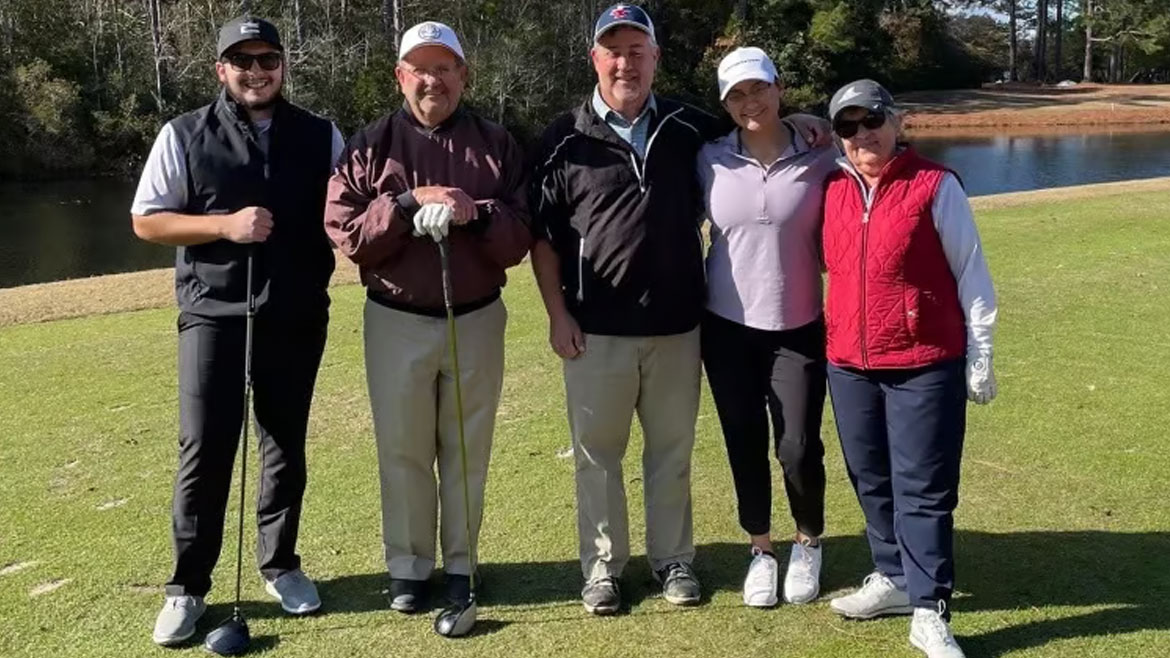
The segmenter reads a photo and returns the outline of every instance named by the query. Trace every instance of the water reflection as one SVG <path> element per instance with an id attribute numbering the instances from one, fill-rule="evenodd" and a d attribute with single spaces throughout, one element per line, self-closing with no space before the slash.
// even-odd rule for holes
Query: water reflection
<path id="1" fill-rule="evenodd" d="M 1170 131 L 1068 132 L 1062 133 L 1055 131 L 1039 135 L 1026 135 L 1007 133 L 960 136 L 913 135 L 910 139 L 924 155 L 948 166 L 960 173 L 969 194 L 978 195 L 1164 176 L 1170 175 Z"/>

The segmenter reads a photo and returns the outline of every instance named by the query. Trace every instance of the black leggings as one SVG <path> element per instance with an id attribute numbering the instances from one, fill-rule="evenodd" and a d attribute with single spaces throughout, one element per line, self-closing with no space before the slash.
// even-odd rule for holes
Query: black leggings
<path id="1" fill-rule="evenodd" d="M 707 313 L 702 324 L 702 356 L 721 424 L 736 489 L 740 524 L 751 536 L 770 533 L 771 505 L 771 475 L 768 457 L 769 435 L 768 418 L 770 413 L 776 445 L 775 454 L 782 466 L 789 507 L 799 532 L 815 538 L 824 532 L 824 494 L 825 490 L 824 449 L 820 433 L 826 389 L 825 332 L 823 318 L 792 330 L 770 331 L 756 329 Z"/>

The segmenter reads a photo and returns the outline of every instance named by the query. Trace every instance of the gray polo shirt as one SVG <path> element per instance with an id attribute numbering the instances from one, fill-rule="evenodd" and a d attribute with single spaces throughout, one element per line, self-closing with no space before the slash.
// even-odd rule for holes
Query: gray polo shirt
<path id="1" fill-rule="evenodd" d="M 816 320 L 822 314 L 821 235 L 824 179 L 837 169 L 836 158 L 840 155 L 835 146 L 812 148 L 793 130 L 792 145 L 770 166 L 760 163 L 741 147 L 738 130 L 705 145 L 698 154 L 697 169 L 704 193 L 706 211 L 711 224 L 711 243 L 706 262 L 708 285 L 708 310 L 722 317 L 753 328 L 772 331 L 794 329 Z"/>

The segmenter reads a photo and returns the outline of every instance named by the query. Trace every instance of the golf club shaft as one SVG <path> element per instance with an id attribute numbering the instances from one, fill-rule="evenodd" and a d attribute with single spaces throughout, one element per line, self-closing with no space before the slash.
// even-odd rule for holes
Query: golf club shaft
<path id="1" fill-rule="evenodd" d="M 247 309 L 245 326 L 244 403 L 243 424 L 239 449 L 240 455 L 240 488 L 235 595 L 233 614 L 238 618 L 241 593 L 242 553 L 247 464 L 247 447 L 251 410 L 253 328 L 255 313 L 255 298 L 253 290 L 253 252 L 250 248 L 247 259 Z"/>
<path id="2" fill-rule="evenodd" d="M 471 515 L 468 479 L 467 454 L 464 435 L 464 424 L 461 391 L 461 378 L 458 357 L 458 351 L 449 260 L 449 244 L 446 237 L 438 243 L 440 258 L 443 294 L 448 326 L 448 340 L 454 374 L 454 384 L 457 420 L 457 426 L 462 472 L 462 483 L 470 566 L 469 580 L 470 596 L 474 600 L 477 559 L 471 526 Z"/>

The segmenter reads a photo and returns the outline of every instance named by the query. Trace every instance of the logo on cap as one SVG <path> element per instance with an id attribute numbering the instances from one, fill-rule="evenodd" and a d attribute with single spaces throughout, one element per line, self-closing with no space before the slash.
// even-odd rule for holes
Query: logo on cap
<path id="1" fill-rule="evenodd" d="M 843 93 L 839 101 L 840 103 L 844 103 L 862 95 L 862 94 L 855 86 L 851 86 Z"/>
<path id="2" fill-rule="evenodd" d="M 436 25 L 432 23 L 424 23 L 419 27 L 418 32 L 419 37 L 427 41 L 432 41 L 440 39 L 441 35 L 441 29 Z"/>
<path id="3" fill-rule="evenodd" d="M 611 9 L 610 16 L 616 20 L 622 20 L 629 19 L 631 12 L 629 6 L 619 5 Z"/>
<path id="4" fill-rule="evenodd" d="M 240 31 L 241 35 L 251 35 L 260 33 L 260 25 L 256 22 L 245 22 L 240 25 Z"/>

